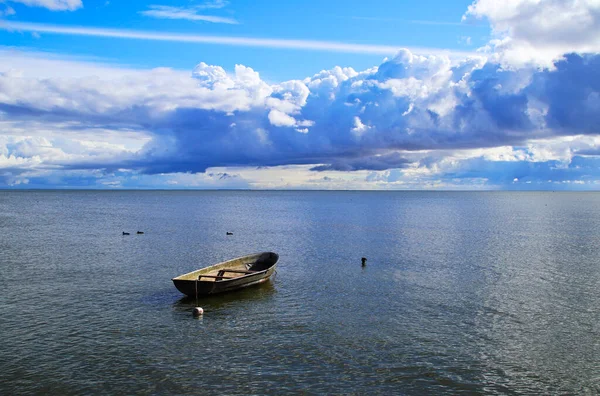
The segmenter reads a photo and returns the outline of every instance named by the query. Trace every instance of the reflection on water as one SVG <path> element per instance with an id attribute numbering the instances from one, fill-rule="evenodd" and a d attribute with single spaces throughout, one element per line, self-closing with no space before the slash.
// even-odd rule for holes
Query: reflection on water
<path id="1" fill-rule="evenodd" d="M 266 300 L 272 297 L 276 290 L 274 284 L 275 281 L 272 276 L 268 281 L 241 289 L 219 294 L 200 296 L 197 298 L 184 296 L 173 303 L 173 307 L 177 310 L 190 310 L 197 306 L 202 306 L 205 311 L 214 311 L 232 306 L 236 306 L 243 310 L 243 305 L 255 303 L 258 300 Z"/>
<path id="2" fill-rule="evenodd" d="M 231 394 L 297 393 L 318 394 L 600 394 L 600 194 L 581 193 L 432 193 L 318 192 L 37 192 L 0 192 L 0 322 L 3 338 L 0 347 L 0 394 L 196 394 L 200 393 Z M 182 296 L 171 282 L 172 277 L 218 262 L 258 251 L 279 252 L 278 276 L 268 282 L 234 292 L 195 299 Z M 206 309 L 199 321 L 190 314 L 196 303 Z M 122 236 L 122 231 L 145 231 L 143 235 Z M 362 268 L 360 257 L 369 258 Z"/>

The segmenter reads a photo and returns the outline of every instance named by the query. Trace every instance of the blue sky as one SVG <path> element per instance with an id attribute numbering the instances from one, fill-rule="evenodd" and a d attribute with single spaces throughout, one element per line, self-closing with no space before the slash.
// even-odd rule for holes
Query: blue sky
<path id="1" fill-rule="evenodd" d="M 600 4 L 594 0 L 516 0 L 503 5 L 493 0 L 447 1 L 223 1 L 182 1 L 6 0 L 0 3 L 0 188 L 252 188 L 365 189 L 599 189 L 600 121 Z"/>
<path id="2" fill-rule="evenodd" d="M 5 20 L 76 27 L 88 27 L 174 33 L 186 35 L 211 35 L 256 38 L 327 41 L 396 47 L 433 48 L 461 51 L 473 51 L 484 43 L 490 29 L 484 21 L 462 23 L 461 18 L 470 2 L 466 1 L 451 1 L 427 0 L 418 2 L 396 1 L 291 1 L 236 1 L 227 3 L 192 1 L 144 1 L 110 2 L 100 0 L 83 2 L 83 7 L 70 11 L 53 11 L 43 7 L 29 7 L 24 4 L 7 3 L 16 12 Z M 51 34 L 35 35 L 1 31 L 0 42 L 7 46 L 23 47 L 56 53 L 100 58 L 104 61 L 144 68 L 165 67 L 189 70 L 201 61 L 222 66 L 231 71 L 236 64 L 243 64 L 260 71 L 267 80 L 279 81 L 307 76 L 340 64 L 363 70 L 380 62 L 384 55 L 394 56 L 393 50 L 387 54 L 353 54 L 324 51 L 305 51 L 237 46 L 226 48 L 216 45 L 138 40 L 117 40 L 104 38 L 67 36 Z M 228 23 L 183 19 L 170 19 L 143 13 L 154 10 L 156 5 L 164 5 L 192 14 L 222 18 L 232 23 Z M 207 4 L 213 4 L 215 8 L 201 8 Z"/>

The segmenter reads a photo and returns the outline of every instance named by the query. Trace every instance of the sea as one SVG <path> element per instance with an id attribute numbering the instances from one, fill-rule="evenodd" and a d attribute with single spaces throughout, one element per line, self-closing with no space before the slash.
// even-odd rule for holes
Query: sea
<path id="1" fill-rule="evenodd" d="M 261 395 L 265 394 L 424 395 L 600 394 L 600 194 L 580 192 L 364 192 L 335 191 L 0 191 L 0 395 Z M 280 254 L 276 275 L 265 284 L 226 294 L 194 299 L 184 297 L 172 284 L 172 277 L 229 259 L 266 250 Z M 191 314 L 196 305 L 205 310 L 199 319 Z"/>

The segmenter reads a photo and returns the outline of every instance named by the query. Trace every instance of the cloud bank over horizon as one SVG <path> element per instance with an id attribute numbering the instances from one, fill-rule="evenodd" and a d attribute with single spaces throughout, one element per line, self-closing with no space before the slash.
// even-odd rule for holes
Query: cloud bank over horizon
<path id="1" fill-rule="evenodd" d="M 599 2 L 591 0 L 545 0 L 549 7 L 540 7 L 541 0 L 514 0 L 501 8 L 492 0 L 477 0 L 466 10 L 464 18 L 488 19 L 492 28 L 493 40 L 477 54 L 461 59 L 444 55 L 418 55 L 406 49 L 364 71 L 338 66 L 301 79 L 272 83 L 263 80 L 257 71 L 240 64 L 230 73 L 220 66 L 200 62 L 191 73 L 168 69 L 139 70 L 95 65 L 86 62 L 46 58 L 37 54 L 0 52 L 3 68 L 0 73 L 0 186 L 110 187 L 291 188 L 412 189 L 416 188 L 479 189 L 600 189 L 600 45 Z M 78 71 L 61 75 L 52 68 Z M 36 68 L 36 64 L 52 67 Z"/>

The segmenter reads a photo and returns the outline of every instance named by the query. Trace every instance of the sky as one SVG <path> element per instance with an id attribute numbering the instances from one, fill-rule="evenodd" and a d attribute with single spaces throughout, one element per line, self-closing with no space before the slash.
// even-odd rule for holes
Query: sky
<path id="1" fill-rule="evenodd" d="M 162 0 L 0 0 L 0 188 L 179 189 L 340 189 L 379 190 L 600 190 L 600 0 L 482 0 L 460 1 L 338 0 L 322 1 Z"/>

